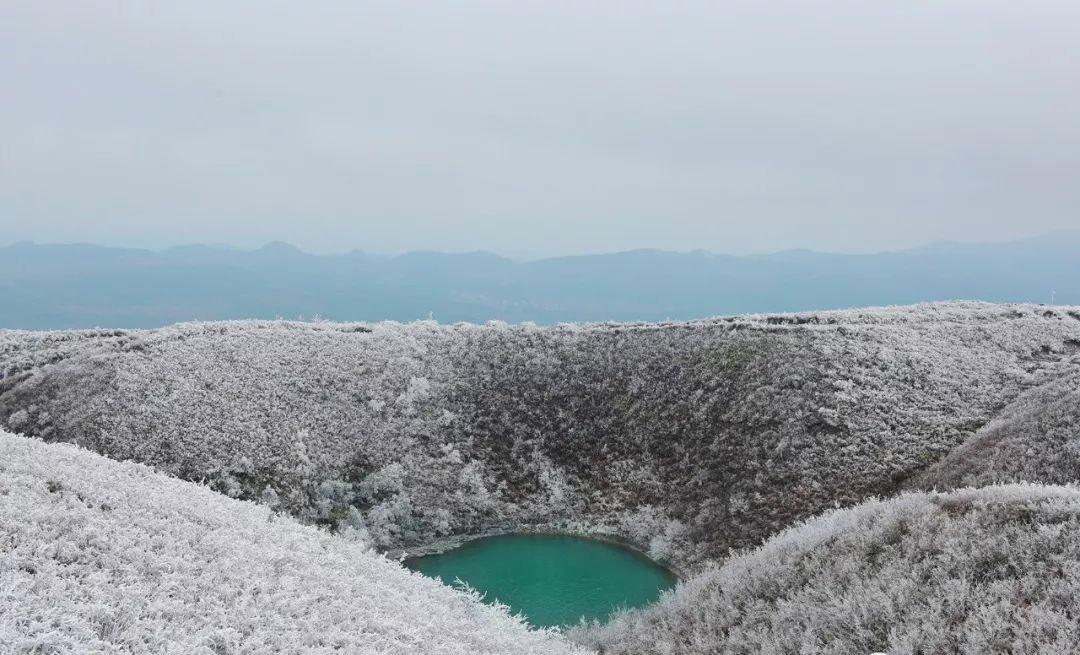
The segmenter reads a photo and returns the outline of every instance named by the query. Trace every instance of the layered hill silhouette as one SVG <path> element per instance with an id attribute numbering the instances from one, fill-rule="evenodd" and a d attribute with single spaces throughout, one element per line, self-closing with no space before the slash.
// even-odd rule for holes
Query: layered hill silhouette
<path id="1" fill-rule="evenodd" d="M 530 321 L 542 324 L 588 321 L 685 320 L 732 313 L 802 311 L 960 299 L 1006 302 L 1080 303 L 1080 233 L 1065 233 L 1021 241 L 983 245 L 943 243 L 910 250 L 860 256 L 798 251 L 756 256 L 729 256 L 698 251 L 685 253 L 645 250 L 518 262 L 485 252 L 461 253 L 414 252 L 392 257 L 355 253 L 318 257 L 276 241 L 252 252 L 204 245 L 155 251 L 84 245 L 36 245 L 24 242 L 0 249 L 0 327 L 32 329 L 158 327 L 182 321 L 319 317 L 341 321 L 414 320 L 432 317 L 441 322 Z"/>

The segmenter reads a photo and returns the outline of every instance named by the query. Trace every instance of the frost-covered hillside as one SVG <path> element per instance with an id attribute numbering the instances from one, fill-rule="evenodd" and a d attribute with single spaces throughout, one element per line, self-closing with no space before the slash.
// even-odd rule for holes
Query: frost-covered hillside
<path id="1" fill-rule="evenodd" d="M 1080 374 L 1074 373 L 1035 388 L 1023 394 L 1002 411 L 997 417 L 918 479 L 918 484 L 926 488 L 943 488 L 1029 480 L 1059 484 L 1080 482 Z"/>
<path id="2" fill-rule="evenodd" d="M 505 612 L 407 570 L 343 537 L 336 537 L 253 504 L 229 499 L 205 488 L 163 476 L 141 465 L 115 462 L 69 445 L 47 443 L 0 432 L 0 653 L 176 653 L 213 655 L 255 653 L 504 654 L 581 652 L 556 635 L 530 630 Z"/>
<path id="3" fill-rule="evenodd" d="M 1080 311 L 1071 308 L 946 302 L 911 307 L 788 315 L 735 317 L 685 323 L 536 326 L 258 322 L 200 323 L 146 331 L 68 332 L 0 332 L 0 420 L 11 429 L 48 440 L 73 441 L 110 457 L 145 462 L 184 479 L 206 481 L 231 496 L 258 499 L 307 520 L 350 526 L 380 549 L 421 546 L 450 535 L 534 526 L 614 533 L 684 567 L 751 545 L 803 518 L 912 486 L 921 474 L 1023 397 L 1080 372 Z"/>
<path id="4" fill-rule="evenodd" d="M 773 537 L 759 549 L 735 557 L 696 576 L 653 607 L 622 616 L 600 629 L 578 630 L 574 636 L 610 655 L 661 653 L 665 655 L 699 655 L 706 653 L 758 655 L 806 654 L 865 655 L 878 652 L 899 655 L 1022 653 L 1028 655 L 1061 655 L 1080 652 L 1080 488 L 1014 485 L 940 494 L 917 493 L 832 512 Z"/>
<path id="5" fill-rule="evenodd" d="M 331 535 L 254 504 L 232 500 L 197 485 L 165 477 L 142 465 L 115 462 L 74 447 L 0 433 L 0 653 L 390 653 L 675 655 L 804 653 L 811 655 L 978 653 L 1065 654 L 1080 650 L 1075 611 L 1080 605 L 1080 488 L 1024 485 L 968 489 L 942 494 L 916 493 L 830 512 L 779 533 L 758 548 L 704 568 L 651 608 L 621 615 L 608 625 L 574 629 L 566 636 L 530 630 L 498 608 L 410 572 L 361 546 L 353 534 Z"/>

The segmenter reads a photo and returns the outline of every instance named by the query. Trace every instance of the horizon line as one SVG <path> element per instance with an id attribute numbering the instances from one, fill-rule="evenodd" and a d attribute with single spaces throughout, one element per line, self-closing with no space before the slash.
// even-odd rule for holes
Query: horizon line
<path id="1" fill-rule="evenodd" d="M 702 254 L 717 257 L 740 258 L 757 258 L 791 254 L 806 254 L 856 257 L 915 252 L 945 246 L 963 246 L 994 247 L 1064 237 L 1080 238 L 1080 229 L 1074 230 L 1057 230 L 1019 238 L 983 241 L 936 240 L 905 248 L 855 252 L 821 250 L 805 247 L 798 247 L 766 252 L 737 254 L 713 251 L 700 248 L 683 250 L 643 247 L 618 250 L 586 252 L 523 257 L 486 249 L 460 250 L 440 250 L 429 248 L 421 248 L 392 252 L 365 251 L 359 248 L 334 252 L 315 252 L 306 250 L 287 241 L 275 239 L 256 247 L 244 247 L 218 242 L 187 242 L 159 248 L 113 244 L 87 241 L 45 242 L 24 239 L 4 244 L 0 249 L 23 247 L 83 247 L 144 252 L 162 254 L 177 250 L 201 248 L 223 252 L 251 254 L 273 249 L 286 249 L 312 258 L 329 258 L 355 256 L 359 255 L 390 259 L 419 254 L 452 256 L 487 255 L 518 263 L 523 263 L 564 259 L 611 256 L 639 253 L 653 253 L 683 255 Z"/>

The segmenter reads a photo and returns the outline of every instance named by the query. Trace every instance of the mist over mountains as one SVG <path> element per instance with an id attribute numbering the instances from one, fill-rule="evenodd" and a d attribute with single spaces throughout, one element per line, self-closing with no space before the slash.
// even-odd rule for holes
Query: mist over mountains
<path id="1" fill-rule="evenodd" d="M 314 255 L 277 241 L 251 251 L 204 245 L 183 246 L 157 251 L 81 244 L 43 245 L 23 242 L 0 248 L 0 327 L 34 329 L 155 327 L 182 321 L 251 318 L 324 318 L 343 321 L 411 320 L 432 317 L 442 322 L 502 320 L 510 322 L 617 321 L 688 319 L 731 313 L 800 311 L 958 299 L 1004 302 L 1080 303 L 1080 231 L 1011 242 L 990 244 L 940 243 L 910 250 L 864 255 L 837 254 L 800 250 L 750 256 L 651 250 L 553 258 L 523 262 L 486 252 L 452 254 L 426 251 L 387 256 L 354 252 L 342 255 Z"/>

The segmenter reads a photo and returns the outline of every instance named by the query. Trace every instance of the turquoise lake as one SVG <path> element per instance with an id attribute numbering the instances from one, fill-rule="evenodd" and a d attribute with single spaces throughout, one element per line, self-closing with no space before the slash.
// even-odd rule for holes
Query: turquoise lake
<path id="1" fill-rule="evenodd" d="M 525 614 L 530 624 L 537 627 L 577 624 L 580 617 L 604 620 L 618 607 L 636 608 L 651 604 L 664 590 L 674 587 L 676 579 L 671 572 L 640 554 L 620 546 L 595 540 L 561 535 L 505 535 L 474 540 L 445 553 L 408 559 L 404 563 L 407 567 L 451 585 L 458 578 L 486 596 L 487 603 L 496 600 L 509 606 L 512 612 Z"/>

